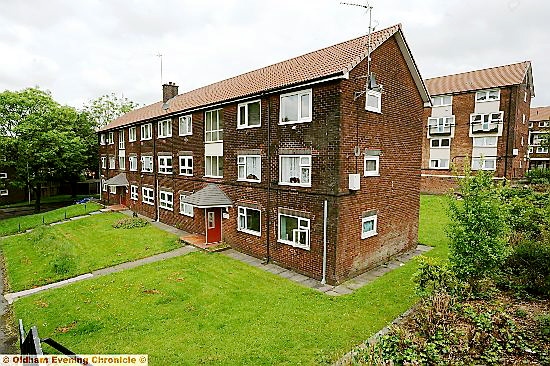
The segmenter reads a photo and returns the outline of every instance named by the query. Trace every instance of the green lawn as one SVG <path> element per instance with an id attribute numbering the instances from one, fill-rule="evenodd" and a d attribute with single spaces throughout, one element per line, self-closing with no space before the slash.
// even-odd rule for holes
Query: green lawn
<path id="1" fill-rule="evenodd" d="M 0 237 L 23 231 L 43 225 L 43 223 L 47 224 L 63 220 L 69 218 L 82 215 L 99 210 L 102 206 L 94 202 L 90 202 L 85 204 L 77 204 L 42 213 L 16 217 L 0 220 Z"/>
<path id="2" fill-rule="evenodd" d="M 199 364 L 232 365 L 314 365 L 330 363 L 369 337 L 411 306 L 417 300 L 411 278 L 417 267 L 416 261 L 412 261 L 347 296 L 331 297 L 226 257 L 222 254 L 197 252 L 185 256 L 159 262 L 20 299 L 14 305 L 16 319 L 22 318 L 27 326 L 38 325 L 40 337 L 51 337 L 78 353 L 149 353 L 151 365 L 195 365 Z M 429 256 L 444 257 L 447 252 L 442 220 L 431 216 L 444 214 L 444 196 L 422 196 L 420 239 L 422 243 L 436 246 Z"/>
<path id="3" fill-rule="evenodd" d="M 92 194 L 88 195 L 77 195 L 75 198 L 71 195 L 60 195 L 45 197 L 41 198 L 41 203 L 46 203 L 69 202 L 73 202 L 80 199 L 90 197 L 94 198 L 99 199 L 99 194 Z M 30 205 L 28 200 L 4 205 L 0 205 L 0 208 L 10 208 L 28 206 L 33 206 L 36 200 L 30 200 Z"/>
<path id="4" fill-rule="evenodd" d="M 419 243 L 435 247 L 436 248 L 428 253 L 431 256 L 436 256 L 442 258 L 446 258 L 448 255 L 448 239 L 445 233 L 445 227 L 449 224 L 449 219 L 447 215 L 448 200 L 447 196 L 437 195 L 421 195 L 421 201 L 419 227 Z"/>
<path id="5" fill-rule="evenodd" d="M 103 213 L 97 215 L 51 227 L 43 226 L 37 228 L 30 233 L 0 239 L 0 245 L 5 259 L 7 276 L 11 291 L 15 292 L 68 278 L 94 270 L 145 257 L 179 247 L 177 237 L 152 226 L 130 229 L 113 229 L 112 224 L 117 221 L 128 216 L 118 213 Z"/>

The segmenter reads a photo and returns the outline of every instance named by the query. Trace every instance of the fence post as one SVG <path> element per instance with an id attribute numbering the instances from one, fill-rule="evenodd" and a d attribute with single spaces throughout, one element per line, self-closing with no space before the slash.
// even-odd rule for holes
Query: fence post
<path id="1" fill-rule="evenodd" d="M 85 202 L 84 207 L 84 212 L 86 215 L 87 209 L 87 205 Z"/>
<path id="2" fill-rule="evenodd" d="M 19 221 L 18 228 L 18 232 L 21 232 L 21 224 Z"/>
<path id="3" fill-rule="evenodd" d="M 65 209 L 64 217 L 65 215 L 64 219 L 65 218 L 66 221 L 67 217 L 67 212 Z"/>
<path id="4" fill-rule="evenodd" d="M 43 215 L 42 219 L 42 223 L 45 224 L 45 218 Z"/>

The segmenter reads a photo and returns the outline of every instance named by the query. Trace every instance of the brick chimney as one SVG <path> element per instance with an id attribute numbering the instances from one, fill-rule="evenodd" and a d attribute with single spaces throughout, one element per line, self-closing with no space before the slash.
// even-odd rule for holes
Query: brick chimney
<path id="1" fill-rule="evenodd" d="M 163 84 L 163 103 L 165 103 L 170 99 L 178 95 L 178 86 L 173 82 L 168 82 L 167 84 Z"/>

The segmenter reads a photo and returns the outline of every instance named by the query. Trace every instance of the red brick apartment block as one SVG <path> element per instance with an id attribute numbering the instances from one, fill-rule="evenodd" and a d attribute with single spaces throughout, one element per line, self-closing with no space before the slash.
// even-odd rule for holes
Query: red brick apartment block
<path id="1" fill-rule="evenodd" d="M 10 178 L 14 176 L 15 172 L 14 168 L 9 168 L 5 169 L 0 169 L 0 205 L 18 202 L 25 200 L 25 190 L 21 189 L 10 184 Z M 0 159 L 4 159 L 4 157 L 0 156 Z"/>
<path id="2" fill-rule="evenodd" d="M 550 136 L 548 134 L 550 131 L 550 106 L 545 107 L 539 107 L 531 108 L 529 121 L 529 133 L 528 144 L 529 148 L 528 153 L 529 165 L 529 169 L 535 169 L 539 168 L 548 169 L 550 168 L 550 157 L 548 143 L 545 143 Z"/>
<path id="3" fill-rule="evenodd" d="M 453 168 L 460 172 L 466 163 L 474 170 L 493 170 L 497 179 L 518 179 L 523 177 L 528 167 L 528 126 L 531 98 L 534 94 L 531 63 L 527 61 L 519 63 L 429 79 L 425 81 L 432 99 L 432 104 L 424 109 L 422 176 L 421 191 L 428 193 L 444 193 L 456 185 Z"/>
<path id="4" fill-rule="evenodd" d="M 99 132 L 103 186 L 102 199 L 109 203 L 123 203 L 135 211 L 192 233 L 205 235 L 205 242 L 224 241 L 237 250 L 267 260 L 328 283 L 338 283 L 416 245 L 418 226 L 423 108 L 429 97 L 399 24 L 373 33 L 370 39 L 364 36 L 181 94 L 173 83 L 163 85 L 163 101 L 130 112 L 109 124 Z M 369 47 L 372 55 L 370 66 L 367 60 Z"/>

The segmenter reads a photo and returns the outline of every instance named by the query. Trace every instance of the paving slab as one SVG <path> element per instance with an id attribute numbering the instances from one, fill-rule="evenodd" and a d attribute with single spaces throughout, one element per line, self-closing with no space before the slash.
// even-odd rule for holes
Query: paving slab
<path id="1" fill-rule="evenodd" d="M 331 290 L 341 295 L 345 295 L 350 294 L 354 292 L 354 290 L 349 288 L 344 285 L 340 285 L 333 288 L 335 289 Z"/>

